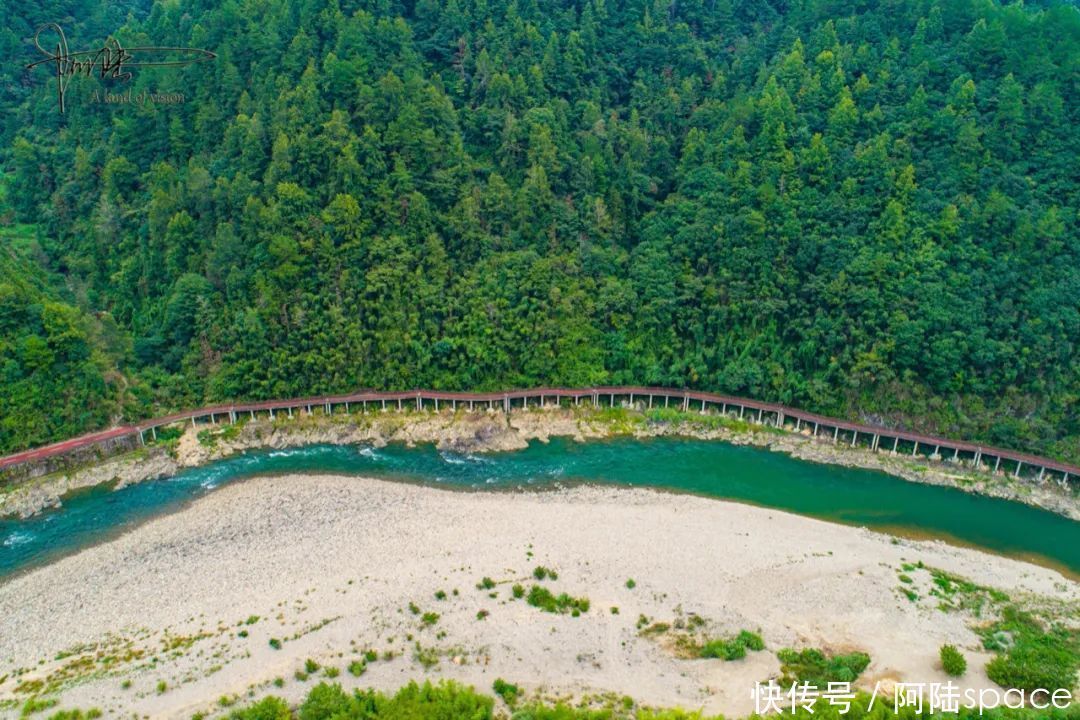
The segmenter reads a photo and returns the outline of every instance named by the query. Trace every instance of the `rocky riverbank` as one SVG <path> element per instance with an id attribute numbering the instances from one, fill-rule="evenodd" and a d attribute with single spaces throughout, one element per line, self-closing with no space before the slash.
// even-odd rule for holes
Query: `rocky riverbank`
<path id="1" fill-rule="evenodd" d="M 857 687 L 884 690 L 900 682 L 946 682 L 937 654 L 942 644 L 958 646 L 970 662 L 960 688 L 995 688 L 984 668 L 990 658 L 977 629 L 1000 615 L 1003 598 L 1075 623 L 1080 586 L 1049 569 L 935 541 L 914 541 L 759 507 L 638 488 L 575 487 L 550 492 L 467 493 L 352 476 L 282 475 L 234 483 L 114 539 L 0 583 L 0 718 L 26 717 L 23 708 L 96 709 L 107 718 L 226 718 L 232 706 L 275 693 L 297 703 L 317 681 L 390 690 L 412 681 L 451 679 L 487 691 L 498 677 L 518 684 L 532 697 L 579 699 L 608 695 L 741 717 L 752 711 L 751 688 L 782 673 L 777 651 L 786 647 L 823 649 L 830 653 L 865 652 L 871 660 Z M 694 653 L 699 644 L 745 631 L 759 633 L 765 647 L 731 662 Z M 575 600 L 573 612 L 530 599 L 545 592 Z"/>
<path id="2" fill-rule="evenodd" d="M 636 408 L 549 407 L 514 411 L 508 415 L 499 410 L 424 412 L 398 411 L 324 415 L 301 413 L 289 416 L 242 418 L 234 425 L 185 425 L 144 448 L 96 463 L 68 469 L 16 483 L 0 492 L 0 515 L 25 517 L 60 504 L 65 494 L 109 482 L 119 486 L 169 476 L 184 468 L 194 467 L 255 448 L 284 448 L 315 444 L 365 444 L 378 447 L 395 442 L 408 444 L 432 443 L 441 449 L 462 452 L 494 452 L 524 449 L 530 441 L 547 442 L 550 437 L 568 437 L 578 441 L 619 436 L 649 437 L 676 435 L 758 446 L 813 462 L 883 471 L 910 481 L 956 487 L 966 491 L 1027 503 L 1080 521 L 1080 495 L 1053 482 L 1038 483 L 939 458 L 871 451 L 812 437 L 807 429 L 801 433 L 780 430 L 728 417 L 662 410 L 649 412 Z"/>

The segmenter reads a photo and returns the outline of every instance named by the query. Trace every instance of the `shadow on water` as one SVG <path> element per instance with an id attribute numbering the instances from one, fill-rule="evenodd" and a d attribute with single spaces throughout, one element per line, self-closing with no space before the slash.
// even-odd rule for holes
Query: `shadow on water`
<path id="1" fill-rule="evenodd" d="M 878 472 L 806 462 L 762 449 L 717 442 L 667 437 L 647 440 L 621 439 L 581 443 L 556 438 L 549 444 L 533 443 L 523 451 L 483 455 L 444 453 L 429 445 L 411 448 L 396 445 L 380 448 L 318 445 L 286 450 L 255 451 L 179 473 L 173 477 L 122 488 L 98 487 L 66 498 L 63 507 L 25 520 L 0 520 L 0 578 L 107 539 L 157 515 L 174 511 L 223 484 L 257 475 L 289 473 L 328 473 L 364 476 L 470 490 L 536 489 L 578 483 L 658 488 L 738 501 L 917 538 L 937 538 L 1046 564 L 1077 578 L 1080 573 L 1080 523 L 1019 503 L 968 494 L 957 489 L 912 483 Z"/>

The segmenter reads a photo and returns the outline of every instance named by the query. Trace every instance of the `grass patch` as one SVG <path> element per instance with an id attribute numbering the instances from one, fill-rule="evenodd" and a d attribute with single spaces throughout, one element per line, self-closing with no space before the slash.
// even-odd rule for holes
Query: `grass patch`
<path id="1" fill-rule="evenodd" d="M 537 566 L 533 571 L 533 577 L 540 582 L 546 579 L 557 580 L 558 578 L 558 574 L 554 569 L 550 569 L 544 566 Z"/>
<path id="2" fill-rule="evenodd" d="M 1045 624 L 1030 613 L 1011 605 L 1003 609 L 1001 619 L 983 628 L 980 632 L 984 647 L 999 654 L 987 664 L 986 671 L 991 680 L 1004 687 L 1031 690 L 1038 688 L 1056 689 L 1060 688 L 1073 689 L 1076 684 L 1077 671 L 1080 667 L 1080 631 L 1049 623 Z"/>
<path id="3" fill-rule="evenodd" d="M 23 704 L 21 712 L 21 717 L 26 717 L 44 711 L 57 705 L 59 701 L 55 698 L 39 698 L 35 697 L 29 699 Z"/>
<path id="4" fill-rule="evenodd" d="M 574 598 L 565 593 L 556 595 L 546 588 L 538 585 L 533 585 L 528 594 L 527 599 L 528 604 L 550 613 L 561 614 L 569 613 L 576 617 L 580 614 L 589 610 L 590 602 L 587 598 Z"/>

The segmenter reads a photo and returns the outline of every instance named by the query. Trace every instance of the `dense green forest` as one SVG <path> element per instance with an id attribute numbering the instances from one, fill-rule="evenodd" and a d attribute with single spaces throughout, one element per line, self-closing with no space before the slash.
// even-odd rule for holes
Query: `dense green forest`
<path id="1" fill-rule="evenodd" d="M 0 222 L 0 452 L 22 448 L 116 421 L 226 398 L 266 398 L 376 388 L 486 389 L 536 385 L 649 384 L 702 388 L 779 401 L 821 412 L 970 438 L 1080 461 L 1080 12 L 1071 2 L 1005 3 L 981 0 L 165 0 L 155 2 L 37 0 L 3 4 L 0 39 L 6 58 L 0 144 L 4 191 Z M 208 65 L 136 69 L 132 82 L 74 78 L 62 116 L 49 70 L 20 67 L 39 58 L 33 28 L 50 19 L 64 23 L 72 50 L 98 47 L 109 32 L 127 45 L 193 46 L 218 54 Z M 183 92 L 183 104 L 114 107 L 92 101 L 94 90 Z"/>

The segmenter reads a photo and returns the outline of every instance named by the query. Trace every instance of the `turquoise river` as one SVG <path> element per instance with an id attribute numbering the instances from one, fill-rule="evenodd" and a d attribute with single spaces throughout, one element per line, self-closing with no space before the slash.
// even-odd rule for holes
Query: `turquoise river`
<path id="1" fill-rule="evenodd" d="M 1075 575 L 1080 574 L 1080 523 L 1018 503 L 972 495 L 955 489 L 907 482 L 882 473 L 803 462 L 782 454 L 719 442 L 672 438 L 645 440 L 621 439 L 583 443 L 559 440 L 508 453 L 469 455 L 440 452 L 430 445 L 411 448 L 395 445 L 382 448 L 321 446 L 251 452 L 183 472 L 170 478 L 142 483 L 119 490 L 101 486 L 66 498 L 62 507 L 25 520 L 0 519 L 0 578 L 106 539 L 156 515 L 171 512 L 222 485 L 256 475 L 287 473 L 333 473 L 372 477 L 478 491 L 536 489 L 579 483 L 658 488 L 750 503 L 902 535 L 937 538 L 1049 564 Z"/>

